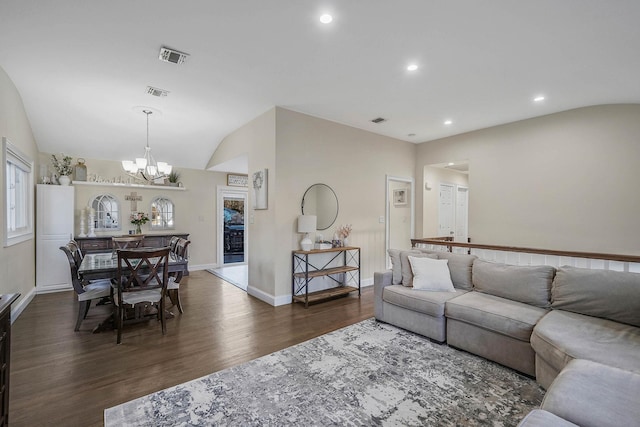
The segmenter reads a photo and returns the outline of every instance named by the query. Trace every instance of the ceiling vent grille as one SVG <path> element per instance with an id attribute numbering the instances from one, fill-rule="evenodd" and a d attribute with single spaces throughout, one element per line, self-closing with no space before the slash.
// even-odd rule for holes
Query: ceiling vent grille
<path id="1" fill-rule="evenodd" d="M 189 55 L 185 53 L 164 47 L 161 47 L 159 55 L 159 59 L 162 61 L 176 64 L 180 65 L 184 63 Z"/>
<path id="2" fill-rule="evenodd" d="M 386 121 L 387 120 L 381 117 L 377 117 L 379 118 L 372 119 L 371 122 L 376 123 L 376 124 L 381 123 Z"/>
<path id="3" fill-rule="evenodd" d="M 169 91 L 149 86 L 147 86 L 146 93 L 157 97 L 166 97 L 169 93 Z"/>

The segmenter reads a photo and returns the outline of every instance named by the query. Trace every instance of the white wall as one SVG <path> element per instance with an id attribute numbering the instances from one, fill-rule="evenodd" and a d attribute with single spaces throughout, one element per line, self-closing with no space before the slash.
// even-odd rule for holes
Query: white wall
<path id="1" fill-rule="evenodd" d="M 275 197 L 279 174 L 276 170 L 276 136 L 275 127 L 276 109 L 271 109 L 226 137 L 221 143 L 209 161 L 208 168 L 225 162 L 239 156 L 248 154 L 249 174 L 248 208 L 245 214 L 245 228 L 248 232 L 248 292 L 272 304 L 276 304 L 274 290 L 276 263 L 275 257 L 281 241 L 275 228 L 277 205 Z M 254 194 L 252 179 L 252 173 L 264 168 L 268 168 L 268 210 L 253 210 Z"/>
<path id="2" fill-rule="evenodd" d="M 353 229 L 349 244 L 361 247 L 361 276 L 363 280 L 372 279 L 374 271 L 385 270 L 385 224 L 378 221 L 379 216 L 385 216 L 386 175 L 415 177 L 414 161 L 416 148 L 413 144 L 277 107 L 277 156 L 278 184 L 275 207 L 277 214 L 276 278 L 275 291 L 277 295 L 291 295 L 291 250 L 297 249 L 300 235 L 296 233 L 296 218 L 300 213 L 300 204 L 305 191 L 311 184 L 322 183 L 329 185 L 336 193 L 339 203 L 339 214 L 334 225 L 321 234 L 330 239 L 338 225 L 352 224 Z"/>
<path id="3" fill-rule="evenodd" d="M 20 299 L 13 304 L 13 312 L 22 309 L 28 301 L 35 293 L 35 236 L 34 239 L 17 244 L 6 248 L 0 247 L 0 294 L 15 293 L 21 293 Z M 34 159 L 34 185 L 38 174 L 38 148 L 30 127 L 23 105 L 22 100 L 13 83 L 1 67 L 0 70 L 0 137 L 6 137 L 24 153 Z M 4 241 L 6 230 L 5 214 L 4 210 L 0 208 L 1 240 Z M 5 187 L 4 164 L 3 171 L 0 175 L 0 186 Z M 34 232 L 35 230 L 35 215 L 34 217 Z"/>
<path id="4" fill-rule="evenodd" d="M 474 242 L 491 244 L 567 250 L 617 253 L 640 255 L 640 229 L 638 222 L 640 207 L 637 186 L 640 181 L 640 104 L 587 107 L 522 121 L 421 144 L 418 148 L 416 167 L 420 171 L 425 165 L 469 158 L 469 235 Z M 419 197 L 424 197 L 424 180 L 418 183 Z"/>
<path id="5" fill-rule="evenodd" d="M 453 184 L 463 186 L 468 186 L 468 175 L 462 173 L 457 171 L 431 166 L 425 166 L 423 169 L 423 185 L 417 189 L 423 194 L 422 213 L 422 233 L 418 236 L 423 237 L 437 237 L 439 234 L 439 190 L 440 184 Z M 425 188 L 424 181 L 429 183 L 429 189 Z"/>
<path id="6" fill-rule="evenodd" d="M 394 249 L 411 249 L 411 207 L 414 202 L 410 200 L 411 194 L 411 187 L 410 183 L 397 181 L 389 181 L 389 215 L 387 219 L 389 226 L 389 248 Z M 405 189 L 407 196 L 407 204 L 403 205 L 398 205 L 394 203 L 393 194 L 394 190 L 400 189 Z"/>

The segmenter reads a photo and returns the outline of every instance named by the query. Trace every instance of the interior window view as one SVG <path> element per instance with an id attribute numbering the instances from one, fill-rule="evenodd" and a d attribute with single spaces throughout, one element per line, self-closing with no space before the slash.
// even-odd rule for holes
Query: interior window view
<path id="1" fill-rule="evenodd" d="M 0 426 L 231 426 L 640 427 L 640 200 L 636 184 L 640 181 L 640 1 L 472 1 L 195 1 L 160 0 L 103 2 L 2 0 L 0 4 L 0 132 L 3 162 L 0 267 Z"/>

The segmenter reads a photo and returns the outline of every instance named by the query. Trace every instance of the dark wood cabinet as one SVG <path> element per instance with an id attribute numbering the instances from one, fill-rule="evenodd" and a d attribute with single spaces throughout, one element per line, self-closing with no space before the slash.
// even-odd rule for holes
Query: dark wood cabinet
<path id="1" fill-rule="evenodd" d="M 21 295 L 17 293 L 11 294 L 0 295 L 0 397 L 1 401 L 0 406 L 0 427 L 8 426 L 9 415 L 10 365 L 11 341 L 11 304 Z"/>
<path id="2" fill-rule="evenodd" d="M 75 239 L 78 243 L 83 253 L 88 253 L 103 252 L 112 250 L 112 236 L 99 236 L 97 237 L 76 237 Z M 189 234 L 181 233 L 173 233 L 169 234 L 149 234 L 145 235 L 144 246 L 147 247 L 160 247 L 169 246 L 170 241 L 173 236 L 176 236 L 181 238 L 188 239 Z"/>

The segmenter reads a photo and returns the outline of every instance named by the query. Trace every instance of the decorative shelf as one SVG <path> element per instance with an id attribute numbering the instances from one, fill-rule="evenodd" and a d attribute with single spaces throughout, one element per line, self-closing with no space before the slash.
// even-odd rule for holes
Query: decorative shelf
<path id="1" fill-rule="evenodd" d="M 308 272 L 308 278 L 320 277 L 334 274 L 345 273 L 349 271 L 355 271 L 360 269 L 356 266 L 340 266 L 342 267 L 328 268 L 321 270 L 313 270 Z M 305 272 L 298 272 L 294 273 L 295 277 L 301 278 L 305 278 L 306 274 Z"/>
<path id="2" fill-rule="evenodd" d="M 100 182 L 78 181 L 72 181 L 72 185 L 91 186 L 121 187 L 126 188 L 135 188 L 150 189 L 159 190 L 182 191 L 186 191 L 186 187 L 177 187 L 161 185 L 132 184 L 126 183 L 118 183 Z"/>
<path id="3" fill-rule="evenodd" d="M 308 297 L 308 303 L 312 303 L 322 301 L 339 297 L 348 294 L 352 292 L 357 292 L 360 290 L 356 287 L 348 286 L 340 286 L 342 287 L 337 287 L 319 291 L 309 293 L 307 299 Z M 305 303 L 305 295 L 297 295 L 293 296 L 293 300 L 298 302 Z"/>

